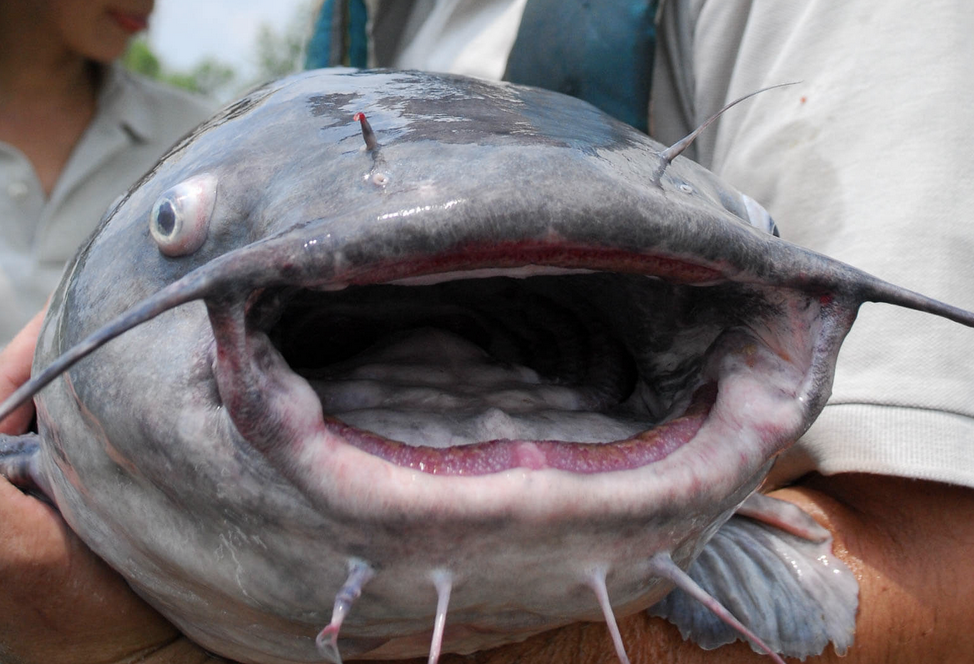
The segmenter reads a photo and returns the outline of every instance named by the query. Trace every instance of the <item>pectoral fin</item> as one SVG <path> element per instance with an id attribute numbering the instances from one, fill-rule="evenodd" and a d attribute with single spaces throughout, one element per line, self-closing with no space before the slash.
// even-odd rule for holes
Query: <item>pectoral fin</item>
<path id="1" fill-rule="evenodd" d="M 688 570 L 689 576 L 773 650 L 786 656 L 803 658 L 821 653 L 831 640 L 837 653 L 844 654 L 853 641 L 858 600 L 858 584 L 852 573 L 831 551 L 831 537 L 812 518 L 790 503 L 756 494 L 747 500 L 739 512 L 720 528 Z M 677 626 L 684 638 L 691 639 L 705 649 L 712 649 L 740 638 L 740 634 L 680 587 L 649 610 L 651 615 L 664 617 Z"/>

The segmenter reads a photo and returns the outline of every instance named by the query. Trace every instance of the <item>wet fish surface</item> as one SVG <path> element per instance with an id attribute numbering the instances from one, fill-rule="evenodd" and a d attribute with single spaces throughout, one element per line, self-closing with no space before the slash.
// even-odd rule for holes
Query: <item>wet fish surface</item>
<path id="1" fill-rule="evenodd" d="M 778 238 L 764 209 L 696 164 L 578 100 L 533 88 L 417 72 L 319 70 L 274 82 L 231 105 L 184 140 L 117 204 L 65 273 L 39 338 L 32 381 L 0 408 L 0 417 L 33 395 L 39 432 L 0 442 L 0 470 L 17 484 L 46 493 L 73 529 L 143 597 L 199 645 L 239 662 L 288 663 L 474 652 L 580 620 L 607 620 L 620 661 L 627 661 L 614 617 L 650 609 L 708 649 L 741 637 L 774 658 L 847 650 L 854 637 L 858 585 L 849 570 L 831 554 L 830 535 L 796 507 L 755 493 L 776 457 L 806 430 L 828 399 L 836 355 L 861 303 L 872 300 L 920 309 L 972 326 L 974 315 L 897 287 Z"/>

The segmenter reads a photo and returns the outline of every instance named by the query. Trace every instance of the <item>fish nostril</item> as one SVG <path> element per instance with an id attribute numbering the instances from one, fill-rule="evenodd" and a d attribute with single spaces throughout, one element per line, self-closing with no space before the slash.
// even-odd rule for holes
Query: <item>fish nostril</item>
<path id="1" fill-rule="evenodd" d="M 366 148 L 368 151 L 372 151 L 378 148 L 377 138 L 364 113 L 359 112 L 353 116 L 353 120 L 360 122 L 362 133 Z"/>

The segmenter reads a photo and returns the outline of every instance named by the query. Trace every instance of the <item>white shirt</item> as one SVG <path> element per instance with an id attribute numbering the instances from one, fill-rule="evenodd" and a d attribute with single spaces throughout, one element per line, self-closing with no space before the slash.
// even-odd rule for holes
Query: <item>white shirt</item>
<path id="1" fill-rule="evenodd" d="M 970 218 L 974 200 L 974 83 L 970 70 L 974 58 L 974 4 L 935 0 L 919 6 L 909 1 L 817 0 L 811 3 L 734 0 L 670 0 L 664 5 L 653 85 L 653 133 L 665 143 L 677 140 L 730 100 L 773 84 L 798 81 L 797 85 L 761 94 L 723 115 L 694 145 L 695 159 L 767 207 L 784 238 L 849 263 L 892 282 L 967 309 L 974 309 L 974 228 Z M 863 472 L 914 477 L 974 486 L 974 358 L 974 330 L 933 316 L 886 305 L 866 303 L 840 351 L 831 400 L 801 442 L 780 460 L 774 474 L 783 482 L 813 469 L 824 473 Z"/>
<path id="2" fill-rule="evenodd" d="M 0 318 L 0 346 L 4 345 L 44 304 L 56 286 L 65 265 L 95 228 L 110 204 L 140 178 L 176 140 L 211 114 L 213 109 L 206 100 L 132 74 L 117 64 L 107 68 L 95 116 L 75 147 L 49 198 L 45 197 L 41 184 L 29 160 L 13 146 L 0 141 Z"/>
<path id="3" fill-rule="evenodd" d="M 392 66 L 402 69 L 413 69 L 466 75 L 493 80 L 500 80 L 504 73 L 508 57 L 514 44 L 527 0 L 417 0 L 404 32 L 404 40 Z"/>

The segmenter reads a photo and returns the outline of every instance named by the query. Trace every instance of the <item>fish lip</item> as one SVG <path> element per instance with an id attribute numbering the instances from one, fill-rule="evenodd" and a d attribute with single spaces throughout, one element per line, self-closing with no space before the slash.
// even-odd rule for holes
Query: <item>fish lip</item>
<path id="1" fill-rule="evenodd" d="M 549 468 L 514 467 L 486 475 L 436 475 L 394 464 L 359 449 L 342 434 L 341 426 L 327 421 L 316 396 L 306 383 L 292 399 L 313 425 L 308 433 L 283 445 L 257 447 L 293 483 L 318 506 L 350 518 L 376 518 L 376 514 L 408 515 L 412 518 L 482 520 L 516 515 L 523 519 L 562 519 L 593 518 L 601 515 L 644 514 L 648 506 L 661 510 L 720 505 L 767 468 L 767 461 L 796 438 L 810 418 L 807 397 L 812 372 L 809 367 L 791 384 L 786 403 L 776 403 L 774 417 L 756 421 L 743 421 L 735 415 L 733 401 L 740 396 L 721 379 L 714 405 L 693 438 L 661 459 L 634 468 L 584 474 Z M 315 288 L 340 290 L 352 282 L 376 282 L 375 273 L 363 277 L 361 273 L 352 279 L 339 278 L 315 284 Z M 390 272 L 379 270 L 385 279 L 408 279 L 422 275 L 422 270 Z M 754 389 L 752 377 L 746 377 L 744 390 Z M 739 445 L 726 445 L 725 438 L 737 437 Z M 452 505 L 444 505 L 444 495 L 451 496 Z M 255 445 L 244 434 L 243 445 Z"/>
<path id="2" fill-rule="evenodd" d="M 315 505 L 348 519 L 385 520 L 436 523 L 460 521 L 469 524 L 490 523 L 497 519 L 513 519 L 528 523 L 543 523 L 550 529 L 592 519 L 609 521 L 645 518 L 645 514 L 718 514 L 733 508 L 766 474 L 770 457 L 787 443 L 778 438 L 768 441 L 753 431 L 742 431 L 733 419 L 718 416 L 725 408 L 719 394 L 709 417 L 703 420 L 695 436 L 658 461 L 629 469 L 584 474 L 551 468 L 534 469 L 522 466 L 484 475 L 436 475 L 391 463 L 363 450 L 327 427 L 294 445 L 285 462 L 293 469 L 303 469 L 289 477 Z M 800 429 L 804 410 L 797 405 L 784 415 L 790 420 L 780 424 L 781 428 Z M 737 445 L 726 445 L 729 435 L 737 435 Z"/>
<path id="3" fill-rule="evenodd" d="M 354 447 L 402 468 L 416 470 L 435 476 L 481 476 L 523 468 L 530 471 L 557 470 L 574 474 L 591 474 L 631 470 L 659 461 L 691 441 L 706 420 L 716 400 L 717 387 L 711 383 L 698 389 L 689 408 L 682 414 L 668 421 L 657 424 L 628 438 L 601 443 L 585 443 L 567 440 L 495 439 L 444 448 L 414 446 L 390 439 L 326 416 L 325 425 L 330 432 Z"/>

